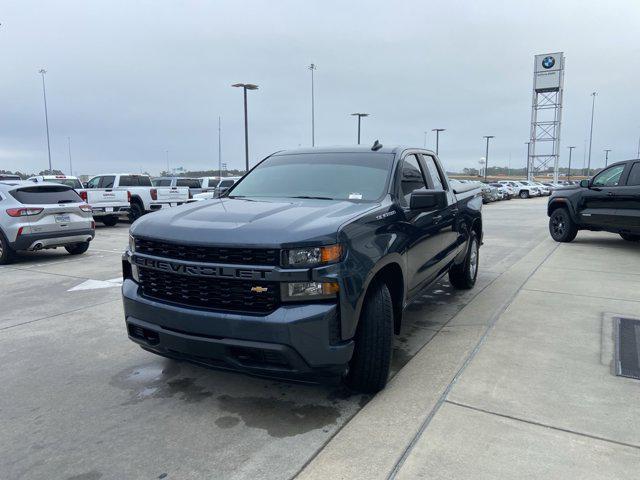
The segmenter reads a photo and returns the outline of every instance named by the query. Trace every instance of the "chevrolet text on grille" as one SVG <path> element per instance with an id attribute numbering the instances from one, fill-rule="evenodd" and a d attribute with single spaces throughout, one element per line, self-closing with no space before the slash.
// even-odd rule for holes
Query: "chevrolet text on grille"
<path id="1" fill-rule="evenodd" d="M 135 255 L 131 258 L 136 265 L 157 270 L 171 272 L 178 274 L 194 276 L 222 278 L 233 278 L 259 280 L 265 280 L 268 272 L 254 269 L 246 269 L 224 266 L 189 265 L 177 262 L 152 259 Z"/>

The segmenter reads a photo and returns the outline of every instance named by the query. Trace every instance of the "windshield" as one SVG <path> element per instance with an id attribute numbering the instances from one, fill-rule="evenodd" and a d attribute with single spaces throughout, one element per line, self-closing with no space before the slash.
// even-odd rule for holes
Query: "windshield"
<path id="1" fill-rule="evenodd" d="M 52 183 L 65 185 L 72 188 L 76 189 L 77 188 L 82 188 L 82 185 L 78 179 L 73 179 L 67 178 L 65 179 L 44 179 L 43 181 L 47 183 Z"/>
<path id="2" fill-rule="evenodd" d="M 268 158 L 246 176 L 231 191 L 229 197 L 263 197 L 312 198 L 373 201 L 379 199 L 385 192 L 385 188 L 393 160 L 394 154 L 366 153 L 319 153 L 278 155 Z"/>

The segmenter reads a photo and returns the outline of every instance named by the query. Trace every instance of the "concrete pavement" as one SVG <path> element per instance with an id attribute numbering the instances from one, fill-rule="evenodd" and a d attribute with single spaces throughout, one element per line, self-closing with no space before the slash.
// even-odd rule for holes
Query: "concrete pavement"
<path id="1" fill-rule="evenodd" d="M 640 381 L 613 376 L 612 315 L 618 314 L 640 318 L 640 245 L 628 243 L 611 234 L 581 232 L 572 244 L 556 244 L 548 238 L 504 272 L 478 297 L 464 307 L 394 378 L 389 386 L 353 418 L 302 471 L 298 478 L 357 478 L 442 479 L 547 478 L 624 479 L 637 478 L 640 467 Z"/>

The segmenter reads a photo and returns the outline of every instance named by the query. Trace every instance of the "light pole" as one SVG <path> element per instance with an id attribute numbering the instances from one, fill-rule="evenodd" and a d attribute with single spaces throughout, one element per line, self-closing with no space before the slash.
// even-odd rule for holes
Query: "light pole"
<path id="1" fill-rule="evenodd" d="M 355 116 L 357 116 L 358 120 L 357 137 L 357 142 L 358 146 L 360 144 L 361 134 L 361 118 L 369 116 L 369 114 L 367 113 L 353 113 L 350 115 Z"/>
<path id="2" fill-rule="evenodd" d="M 529 141 L 524 143 L 527 145 L 526 168 L 526 179 L 529 180 L 530 159 L 530 146 L 531 142 Z"/>
<path id="3" fill-rule="evenodd" d="M 424 134 L 424 148 L 426 148 L 427 144 L 427 133 L 429 132 L 425 131 Z"/>
<path id="4" fill-rule="evenodd" d="M 432 131 L 436 132 L 436 155 L 438 155 L 439 151 L 439 133 L 444 131 L 447 129 L 439 128 L 435 128 L 437 129 L 432 129 Z"/>
<path id="5" fill-rule="evenodd" d="M 570 180 L 571 170 L 572 151 L 577 147 L 574 146 L 570 146 L 566 147 L 569 149 L 569 162 L 568 169 L 567 180 Z"/>
<path id="6" fill-rule="evenodd" d="M 244 104 L 244 119 L 245 141 L 245 161 L 246 171 L 249 172 L 249 161 L 248 138 L 248 129 L 247 106 L 247 90 L 257 90 L 259 85 L 252 84 L 238 83 L 231 86 L 234 87 L 243 88 Z"/>
<path id="7" fill-rule="evenodd" d="M 67 137 L 68 141 L 68 147 L 69 165 L 70 175 L 73 176 L 72 162 L 71 151 L 71 141 L 69 136 Z"/>
<path id="8" fill-rule="evenodd" d="M 590 176 L 591 154 L 592 150 L 592 141 L 593 129 L 594 119 L 595 99 L 598 92 L 592 92 L 592 109 L 591 116 L 590 131 L 589 142 L 588 159 L 587 172 L 587 176 Z"/>
<path id="9" fill-rule="evenodd" d="M 169 177 L 170 173 L 169 154 L 169 151 L 167 150 L 165 150 L 166 159 L 167 167 L 167 174 Z"/>
<path id="10" fill-rule="evenodd" d="M 606 149 L 604 150 L 605 154 L 605 169 L 608 165 L 608 160 L 609 152 L 612 150 L 610 149 Z"/>
<path id="11" fill-rule="evenodd" d="M 221 118 L 219 115 L 218 120 L 218 156 L 219 176 L 221 176 L 221 168 L 222 164 L 221 159 Z"/>
<path id="12" fill-rule="evenodd" d="M 307 67 L 311 72 L 311 127 L 312 147 L 315 146 L 315 118 L 314 97 L 314 71 L 318 68 L 313 62 Z"/>
<path id="13" fill-rule="evenodd" d="M 50 146 L 50 140 L 48 120 L 48 116 L 46 95 L 45 78 L 45 74 L 48 72 L 44 69 L 40 69 L 38 73 L 40 73 L 42 77 L 42 81 L 44 104 L 45 118 L 46 130 L 48 153 L 48 157 L 49 173 L 51 173 L 52 169 L 51 157 Z"/>
<path id="14" fill-rule="evenodd" d="M 485 164 L 484 171 L 485 169 L 484 176 L 484 180 L 486 183 L 487 179 L 488 161 L 489 155 L 488 157 L 489 147 L 489 140 L 493 138 L 495 138 L 495 136 L 490 135 L 488 136 L 483 136 L 486 140 Z"/>

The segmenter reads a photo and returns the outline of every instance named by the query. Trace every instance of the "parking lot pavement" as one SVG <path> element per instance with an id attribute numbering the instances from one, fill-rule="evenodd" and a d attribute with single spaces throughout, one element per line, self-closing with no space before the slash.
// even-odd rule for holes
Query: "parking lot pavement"
<path id="1" fill-rule="evenodd" d="M 470 310 L 480 313 L 484 310 L 472 302 L 446 327 L 457 340 L 450 345 L 465 352 L 466 358 L 448 370 L 448 382 L 435 402 L 432 389 L 422 397 L 410 396 L 412 401 L 423 405 L 406 413 L 401 396 L 414 392 L 425 375 L 411 377 L 404 373 L 425 368 L 428 374 L 439 369 L 429 366 L 438 344 L 433 342 L 411 360 L 384 391 L 355 416 L 303 472 L 301 478 L 493 479 L 498 478 L 538 479 L 545 478 L 622 479 L 637 478 L 640 467 L 640 409 L 637 380 L 614 375 L 613 316 L 640 318 L 640 251 L 637 244 L 628 243 L 611 234 L 580 232 L 574 244 L 557 244 L 547 239 L 505 273 L 515 284 L 519 269 L 526 276 L 513 297 L 482 333 L 470 331 L 466 321 L 456 322 L 460 317 L 473 320 Z M 366 449 L 351 450 L 349 459 L 338 454 L 346 438 L 363 437 L 371 428 L 389 423 L 382 439 L 401 440 L 399 449 L 391 441 L 386 448 L 370 440 Z M 383 409 L 395 399 L 395 413 Z M 446 357 L 442 355 L 439 370 L 447 368 Z M 500 288 L 500 278 L 488 288 Z"/>
<path id="2" fill-rule="evenodd" d="M 0 268 L 3 308 L 0 312 L 0 380 L 4 392 L 0 399 L 3 429 L 0 433 L 0 478 L 99 478 L 103 479 L 142 478 L 290 478 L 302 469 L 340 430 L 370 399 L 363 395 L 351 395 L 339 386 L 292 384 L 215 371 L 163 359 L 141 350 L 126 338 L 119 291 L 120 255 L 127 242 L 127 225 L 99 229 L 88 253 L 74 258 L 57 251 L 25 255 L 18 264 Z M 457 292 L 443 280 L 408 308 L 402 333 L 396 340 L 393 368 L 396 377 L 412 377 L 420 387 L 407 398 L 421 399 L 420 407 L 437 398 L 488 323 L 492 309 L 488 307 L 504 284 L 510 285 L 509 272 L 546 238 L 545 199 L 503 201 L 485 208 L 485 236 L 478 285 L 471 292 Z M 386 403 L 390 410 L 405 410 L 402 404 Z M 386 391 L 374 398 L 371 404 L 384 402 Z M 455 327 L 462 314 L 467 320 Z M 393 395 L 395 378 L 388 389 Z M 478 311 L 469 306 L 483 304 Z"/>

